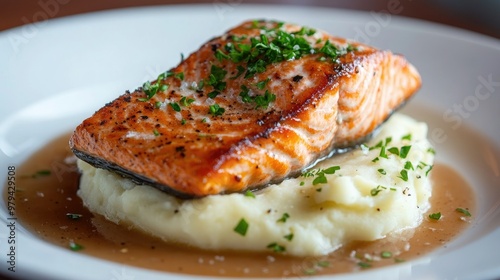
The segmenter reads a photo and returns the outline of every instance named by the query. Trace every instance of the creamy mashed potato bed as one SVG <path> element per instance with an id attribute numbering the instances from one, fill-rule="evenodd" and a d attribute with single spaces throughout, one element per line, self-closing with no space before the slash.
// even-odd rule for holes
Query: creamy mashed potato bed
<path id="1" fill-rule="evenodd" d="M 79 195 L 90 210 L 104 216 L 113 222 L 130 225 L 168 241 L 183 243 L 202 248 L 262 251 L 279 251 L 298 256 L 324 255 L 348 242 L 356 240 L 370 241 L 382 238 L 389 233 L 420 225 L 423 213 L 429 208 L 429 198 L 431 194 L 431 183 L 427 175 L 432 166 L 434 158 L 431 147 L 426 138 L 427 126 L 403 115 L 395 114 L 381 129 L 377 136 L 364 146 L 345 154 L 321 162 L 303 176 L 288 180 L 255 193 L 255 197 L 243 194 L 218 195 L 192 200 L 181 200 L 166 194 L 152 187 L 140 185 L 105 170 L 95 168 L 81 161 L 79 167 L 82 173 Z"/>

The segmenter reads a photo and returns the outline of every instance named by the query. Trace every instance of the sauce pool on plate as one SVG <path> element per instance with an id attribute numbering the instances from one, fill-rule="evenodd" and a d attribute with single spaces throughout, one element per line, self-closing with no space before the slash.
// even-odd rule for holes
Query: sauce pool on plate
<path id="1" fill-rule="evenodd" d="M 117 225 L 98 215 L 94 215 L 85 208 L 77 195 L 79 176 L 75 163 L 70 160 L 72 155 L 68 145 L 68 134 L 54 140 L 31 157 L 17 171 L 16 216 L 23 226 L 41 239 L 58 246 L 73 250 L 75 254 L 85 254 L 123 264 L 160 271 L 198 275 L 235 277 L 239 276 L 252 277 L 272 277 L 332 274 L 371 269 L 411 260 L 429 252 L 443 247 L 471 223 L 472 217 L 466 214 L 474 213 L 474 196 L 471 189 L 460 175 L 449 167 L 437 163 L 431 172 L 433 184 L 433 193 L 431 199 L 431 209 L 425 214 L 422 224 L 417 228 L 404 231 L 373 242 L 359 242 L 348 244 L 327 256 L 300 258 L 277 254 L 230 251 L 207 251 L 176 244 L 168 243 L 123 225 Z M 5 187 L 3 199 L 7 197 Z"/>

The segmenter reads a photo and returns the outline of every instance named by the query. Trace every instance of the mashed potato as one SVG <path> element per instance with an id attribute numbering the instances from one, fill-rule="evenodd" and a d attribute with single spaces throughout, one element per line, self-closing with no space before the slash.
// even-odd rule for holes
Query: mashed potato
<path id="1" fill-rule="evenodd" d="M 181 200 L 148 186 L 140 185 L 105 170 L 95 168 L 81 161 L 79 167 L 82 173 L 79 195 L 88 208 L 114 222 L 133 226 L 167 241 L 183 243 L 202 248 L 262 251 L 276 251 L 298 256 L 311 256 L 328 254 L 344 244 L 356 240 L 369 241 L 379 239 L 392 232 L 418 226 L 422 219 L 422 215 L 429 207 L 429 198 L 431 194 L 431 184 L 428 175 L 434 160 L 433 150 L 426 138 L 427 126 L 403 115 L 396 114 L 383 126 L 377 136 L 368 143 L 350 152 L 321 162 L 300 177 L 286 180 L 256 193 L 218 195 L 192 200 Z"/>

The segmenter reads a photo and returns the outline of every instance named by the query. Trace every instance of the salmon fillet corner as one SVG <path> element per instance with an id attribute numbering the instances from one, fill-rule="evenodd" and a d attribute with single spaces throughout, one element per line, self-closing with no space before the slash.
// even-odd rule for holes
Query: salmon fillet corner
<path id="1" fill-rule="evenodd" d="M 125 93 L 103 107 L 77 127 L 70 139 L 70 146 L 77 157 L 97 167 L 108 169 L 142 184 L 147 184 L 181 198 L 199 197 L 257 189 L 297 174 L 312 164 L 341 150 L 362 143 L 397 109 L 419 89 L 421 82 L 418 72 L 403 56 L 297 25 L 272 21 L 248 21 L 207 42 L 178 65 L 134 91 Z"/>

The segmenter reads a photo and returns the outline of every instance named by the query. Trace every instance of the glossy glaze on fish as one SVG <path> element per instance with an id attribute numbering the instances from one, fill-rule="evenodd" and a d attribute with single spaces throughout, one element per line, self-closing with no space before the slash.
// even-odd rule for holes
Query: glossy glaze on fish
<path id="1" fill-rule="evenodd" d="M 70 140 L 70 146 L 78 157 L 98 167 L 112 170 L 141 183 L 148 184 L 182 198 L 237 192 L 258 188 L 296 174 L 317 160 L 330 154 L 335 150 L 349 147 L 364 140 L 402 104 L 417 91 L 421 83 L 419 74 L 404 57 L 296 25 L 265 21 L 245 23 L 208 42 L 173 69 L 162 74 L 154 81 L 109 103 L 77 127 Z"/>

